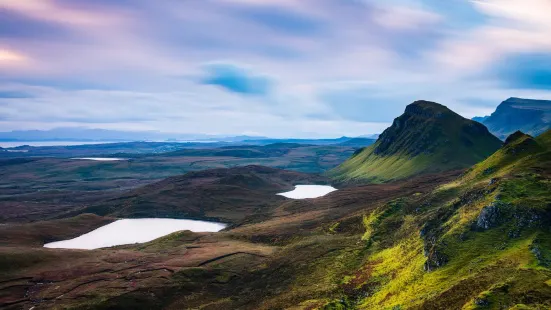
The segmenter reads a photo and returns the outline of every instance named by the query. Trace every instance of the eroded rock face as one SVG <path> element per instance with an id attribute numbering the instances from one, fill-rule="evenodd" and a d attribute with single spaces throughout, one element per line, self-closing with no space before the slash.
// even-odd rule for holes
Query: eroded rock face
<path id="1" fill-rule="evenodd" d="M 523 230 L 530 228 L 537 227 L 541 227 L 544 223 L 543 216 L 533 211 L 516 210 L 512 217 L 513 222 L 512 229 L 508 233 L 509 238 L 516 238 L 520 237 Z"/>
<path id="2" fill-rule="evenodd" d="M 551 261 L 547 256 L 546 258 L 539 243 L 539 240 L 536 239 L 530 246 L 530 250 L 537 260 L 539 265 L 547 267 L 551 266 Z"/>
<path id="3" fill-rule="evenodd" d="M 483 208 L 480 214 L 477 219 L 476 224 L 477 229 L 482 230 L 487 230 L 494 227 L 498 226 L 500 222 L 500 216 L 501 214 L 499 206 L 497 204 L 493 204 Z"/>
<path id="4" fill-rule="evenodd" d="M 436 269 L 445 265 L 449 260 L 447 256 L 439 251 L 435 246 L 428 254 L 427 260 L 424 265 L 424 271 L 429 272 L 430 272 Z"/>
<path id="5" fill-rule="evenodd" d="M 431 226 L 431 223 L 427 223 L 420 231 L 420 236 L 424 242 L 423 254 L 427 259 L 424 265 L 424 271 L 429 272 L 433 271 L 438 268 L 444 266 L 449 260 L 447 256 L 443 253 L 442 248 L 446 245 L 439 242 L 437 236 L 441 234 L 440 229 L 435 227 Z"/>
<path id="6" fill-rule="evenodd" d="M 486 307 L 490 305 L 490 301 L 485 298 L 480 298 L 480 297 L 475 299 L 475 305 L 482 307 Z"/>
<path id="7" fill-rule="evenodd" d="M 497 200 L 490 205 L 483 208 L 474 224 L 473 222 L 472 230 L 479 231 L 484 231 L 505 224 L 509 227 L 508 236 L 510 238 L 516 238 L 520 237 L 522 232 L 527 229 L 544 226 L 547 223 L 545 213 L 533 210 L 526 207 L 514 205 Z M 500 196 L 498 195 L 496 199 Z"/>

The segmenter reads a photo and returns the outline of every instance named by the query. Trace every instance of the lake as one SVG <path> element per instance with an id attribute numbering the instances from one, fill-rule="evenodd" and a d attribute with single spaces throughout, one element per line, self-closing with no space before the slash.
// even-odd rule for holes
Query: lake
<path id="1" fill-rule="evenodd" d="M 83 160 L 100 161 L 123 161 L 128 159 L 122 158 L 111 158 L 93 157 L 89 157 L 87 158 L 72 158 L 70 159 L 77 160 Z"/>
<path id="2" fill-rule="evenodd" d="M 297 199 L 301 199 L 316 198 L 324 196 L 332 192 L 338 190 L 331 186 L 323 185 L 296 185 L 294 190 L 292 191 L 277 194 L 288 198 Z"/>
<path id="3" fill-rule="evenodd" d="M 49 248 L 80 249 L 85 249 L 89 250 L 120 245 L 148 242 L 177 231 L 188 230 L 195 232 L 217 232 L 225 228 L 226 224 L 211 222 L 191 220 L 150 218 L 144 219 L 122 219 L 96 229 L 90 232 L 73 239 L 63 241 L 59 241 L 45 244 L 44 247 Z"/>

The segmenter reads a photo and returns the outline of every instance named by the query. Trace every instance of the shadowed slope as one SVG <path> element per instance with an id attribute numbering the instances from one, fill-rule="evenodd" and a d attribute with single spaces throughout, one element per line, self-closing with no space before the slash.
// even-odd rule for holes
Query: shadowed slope
<path id="1" fill-rule="evenodd" d="M 543 100 L 535 100 L 516 98 L 510 98 L 500 104 L 492 115 L 481 120 L 482 123 L 487 126 L 492 133 L 501 139 L 505 139 L 509 135 L 518 130 L 534 136 L 540 135 L 551 127 L 551 101 Z"/>

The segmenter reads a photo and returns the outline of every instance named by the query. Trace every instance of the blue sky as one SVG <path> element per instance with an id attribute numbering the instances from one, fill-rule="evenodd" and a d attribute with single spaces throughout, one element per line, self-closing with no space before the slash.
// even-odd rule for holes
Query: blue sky
<path id="1" fill-rule="evenodd" d="M 501 101 L 511 96 L 551 100 L 551 1 L 547 0 L 226 0 L 119 0 L 28 0 L 24 1 L 0 0 L 0 89 L 0 130 L 43 129 L 72 126 L 124 130 L 155 130 L 167 132 L 233 135 L 245 134 L 278 137 L 325 137 L 352 136 L 381 132 L 413 101 L 422 99 L 440 102 L 466 117 L 490 114 Z"/>

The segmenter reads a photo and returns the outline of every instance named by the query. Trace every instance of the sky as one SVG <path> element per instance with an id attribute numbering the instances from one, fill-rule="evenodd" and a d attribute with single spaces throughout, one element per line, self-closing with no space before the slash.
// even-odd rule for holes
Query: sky
<path id="1" fill-rule="evenodd" d="M 381 132 L 413 101 L 421 99 L 439 102 L 467 118 L 490 114 L 500 102 L 510 97 L 551 99 L 551 0 L 207 0 L 0 0 L 0 131 L 76 127 L 221 135 L 255 135 L 275 137 L 323 137 L 356 136 Z"/>

